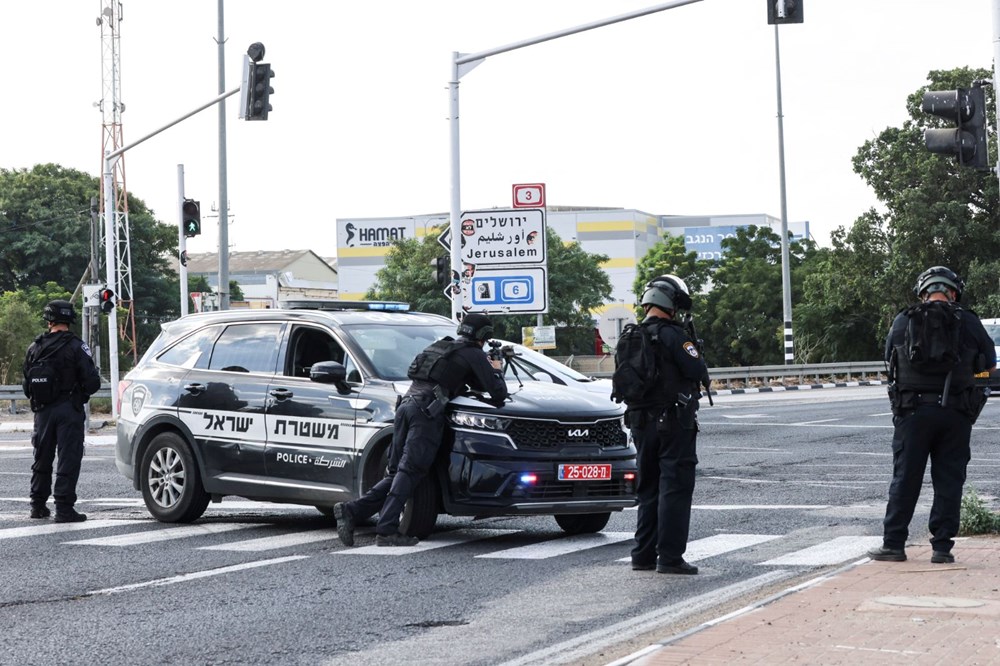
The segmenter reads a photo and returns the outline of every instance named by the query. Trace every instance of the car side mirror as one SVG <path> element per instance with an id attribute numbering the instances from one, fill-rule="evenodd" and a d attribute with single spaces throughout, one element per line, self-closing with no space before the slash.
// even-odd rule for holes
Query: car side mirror
<path id="1" fill-rule="evenodd" d="M 335 361 L 322 361 L 310 366 L 310 381 L 326 384 L 334 384 L 339 394 L 346 395 L 351 393 L 351 389 L 346 380 L 346 369 L 344 365 Z"/>

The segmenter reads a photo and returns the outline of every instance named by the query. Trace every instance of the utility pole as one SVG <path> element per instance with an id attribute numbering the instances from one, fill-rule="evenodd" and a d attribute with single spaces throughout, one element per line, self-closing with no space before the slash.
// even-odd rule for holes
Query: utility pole
<path id="1" fill-rule="evenodd" d="M 218 106 L 219 122 L 219 212 L 219 248 L 218 253 L 219 275 L 218 280 L 219 310 L 228 310 L 230 306 L 229 279 L 228 203 L 227 180 L 227 164 L 226 105 L 224 99 Z M 218 91 L 221 95 L 225 90 L 225 73 L 224 0 L 218 0 Z"/>

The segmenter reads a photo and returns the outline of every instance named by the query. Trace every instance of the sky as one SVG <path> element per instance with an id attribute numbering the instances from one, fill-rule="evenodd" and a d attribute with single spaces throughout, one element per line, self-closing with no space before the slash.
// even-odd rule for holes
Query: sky
<path id="1" fill-rule="evenodd" d="M 703 0 L 657 13 L 489 57 L 459 82 L 462 209 L 511 208 L 513 183 L 545 183 L 549 205 L 635 208 L 655 215 L 781 214 L 774 29 L 766 20 L 766 0 Z M 243 55 L 251 42 L 263 42 L 274 73 L 271 115 L 265 123 L 238 120 L 238 93 L 226 103 L 230 251 L 310 249 L 323 257 L 336 256 L 335 219 L 351 217 L 387 217 L 446 212 L 450 208 L 449 83 L 453 52 L 478 53 L 659 4 L 656 0 L 365 0 L 230 0 L 224 4 L 226 91 L 239 86 Z M 860 145 L 906 120 L 905 97 L 925 84 L 929 70 L 990 66 L 994 49 L 990 0 L 802 0 L 805 23 L 779 27 L 788 221 L 809 221 L 816 242 L 828 246 L 830 232 L 853 221 L 878 201 L 850 165 Z M 0 169 L 22 169 L 51 162 L 99 176 L 103 149 L 101 31 L 96 21 L 107 0 L 1 0 L 4 9 L 0 35 L 5 51 Z M 217 0 L 122 0 L 120 33 L 122 132 L 127 145 L 216 98 L 219 92 Z M 203 235 L 188 241 L 189 253 L 218 251 L 219 111 L 213 106 L 125 152 L 125 180 L 130 194 L 144 200 L 161 222 L 178 223 L 178 165 L 183 163 L 185 194 L 202 204 Z"/>

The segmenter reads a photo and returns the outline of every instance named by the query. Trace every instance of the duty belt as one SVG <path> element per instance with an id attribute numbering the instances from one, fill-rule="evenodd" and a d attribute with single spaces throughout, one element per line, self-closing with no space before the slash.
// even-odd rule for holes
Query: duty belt
<path id="1" fill-rule="evenodd" d="M 941 405 L 942 393 L 915 393 L 915 402 L 919 405 L 927 405 L 932 404 Z"/>

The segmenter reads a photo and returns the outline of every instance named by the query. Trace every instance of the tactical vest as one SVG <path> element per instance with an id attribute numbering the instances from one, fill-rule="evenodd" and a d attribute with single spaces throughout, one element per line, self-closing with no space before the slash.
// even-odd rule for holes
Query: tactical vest
<path id="1" fill-rule="evenodd" d="M 439 385 L 450 395 L 455 395 L 461 390 L 465 383 L 466 368 L 451 357 L 458 350 L 471 344 L 467 341 L 454 339 L 450 337 L 446 337 L 433 343 L 416 356 L 409 367 L 407 375 L 410 379 L 431 382 Z"/>
<path id="2" fill-rule="evenodd" d="M 961 349 L 961 359 L 949 368 L 936 368 L 932 370 L 917 367 L 911 362 L 905 332 L 893 346 L 891 376 L 900 390 L 922 392 L 943 392 L 947 380 L 949 394 L 955 395 L 975 386 L 975 369 L 978 353 L 976 349 L 964 345 Z"/>

